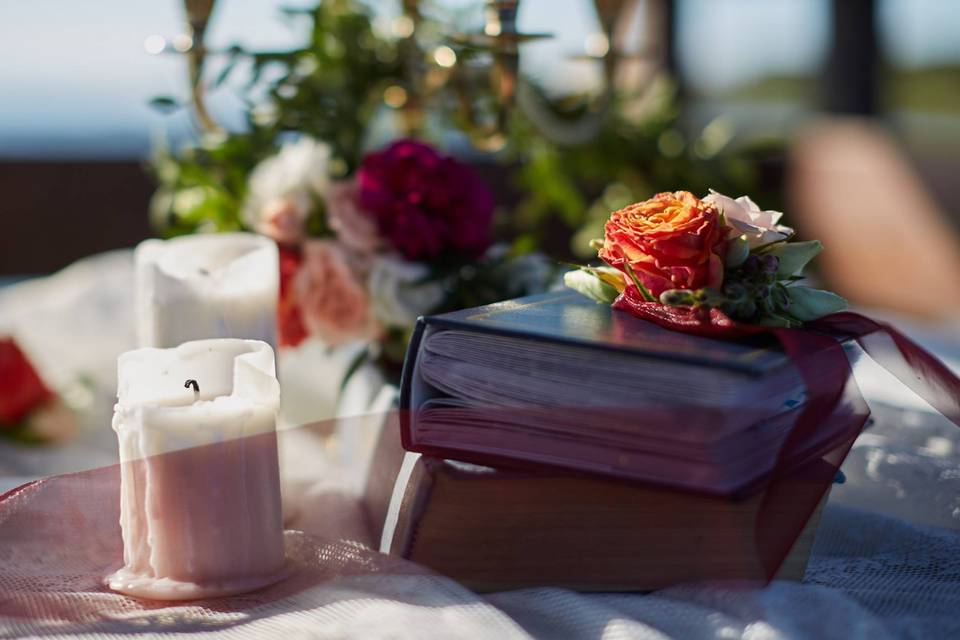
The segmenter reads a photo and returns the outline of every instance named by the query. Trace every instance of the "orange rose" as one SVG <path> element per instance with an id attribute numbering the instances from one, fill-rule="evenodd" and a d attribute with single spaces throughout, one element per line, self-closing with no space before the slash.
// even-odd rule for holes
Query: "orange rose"
<path id="1" fill-rule="evenodd" d="M 663 291 L 670 289 L 698 289 L 704 287 L 720 287 L 723 276 L 723 262 L 721 257 L 726 233 L 721 225 L 719 213 L 713 205 L 705 203 L 688 192 L 661 193 L 645 201 L 633 204 L 612 213 L 605 225 L 605 238 L 598 256 L 613 267 L 625 272 L 628 266 L 652 295 L 658 298 Z M 625 295 L 643 298 L 628 276 Z"/>

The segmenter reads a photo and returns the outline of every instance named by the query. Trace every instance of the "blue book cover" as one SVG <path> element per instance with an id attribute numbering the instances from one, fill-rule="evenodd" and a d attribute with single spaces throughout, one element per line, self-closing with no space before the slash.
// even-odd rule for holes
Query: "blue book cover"
<path id="1" fill-rule="evenodd" d="M 766 339 L 735 342 L 715 340 L 671 331 L 591 300 L 573 291 L 565 290 L 520 298 L 475 308 L 422 318 L 408 352 L 408 363 L 415 357 L 423 327 L 432 325 L 501 334 L 629 353 L 644 357 L 686 362 L 704 367 L 728 369 L 733 372 L 756 376 L 764 375 L 788 363 L 787 359 L 776 342 Z"/>
<path id="2" fill-rule="evenodd" d="M 788 358 L 774 339 L 763 337 L 727 342 L 676 332 L 597 303 L 573 291 L 557 291 L 419 319 L 405 362 L 400 395 L 402 446 L 409 451 L 492 466 L 550 466 L 713 493 L 732 493 L 752 485 L 769 471 L 805 399 L 804 384 Z M 810 450 L 827 448 L 844 425 L 837 423 L 810 438 Z"/>

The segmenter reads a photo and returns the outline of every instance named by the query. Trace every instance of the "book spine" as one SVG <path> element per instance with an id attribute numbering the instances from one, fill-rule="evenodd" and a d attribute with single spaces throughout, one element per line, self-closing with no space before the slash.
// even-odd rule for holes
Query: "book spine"
<path id="1" fill-rule="evenodd" d="M 414 377 L 419 357 L 420 348 L 427 323 L 422 316 L 416 323 L 407 349 L 401 374 L 401 381 L 399 399 L 399 419 L 401 435 L 401 444 L 404 449 L 411 450 L 412 441 L 411 432 L 411 414 L 417 408 L 413 406 L 411 395 L 414 385 Z"/>
<path id="2" fill-rule="evenodd" d="M 435 470 L 421 455 L 407 452 L 396 481 L 394 493 L 381 536 L 381 552 L 410 559 L 413 555 L 420 524 L 430 502 L 435 483 Z"/>

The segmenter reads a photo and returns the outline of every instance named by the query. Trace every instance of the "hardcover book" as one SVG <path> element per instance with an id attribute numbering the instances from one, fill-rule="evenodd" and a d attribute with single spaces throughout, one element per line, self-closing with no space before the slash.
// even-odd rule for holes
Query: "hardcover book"
<path id="1" fill-rule="evenodd" d="M 796 536 L 797 526 L 789 505 L 768 505 L 763 527 L 757 526 L 764 493 L 742 500 L 688 493 L 563 472 L 498 469 L 406 453 L 389 510 L 369 512 L 381 541 L 381 552 L 396 554 L 459 581 L 474 591 L 487 592 L 549 585 L 581 591 L 650 591 L 685 582 L 728 579 L 765 581 L 772 572 L 763 565 L 760 536 Z M 819 507 L 800 533 L 775 576 L 780 579 L 802 579 L 820 515 Z M 374 477 L 368 495 L 381 496 L 384 489 Z M 374 499 L 368 506 L 381 510 L 386 504 Z"/>
<path id="2" fill-rule="evenodd" d="M 728 342 L 681 334 L 597 304 L 576 293 L 564 290 L 421 319 L 411 342 L 401 384 L 401 434 L 405 450 L 489 466 L 552 467 L 717 494 L 733 494 L 759 485 L 777 462 L 777 454 L 804 405 L 807 395 L 798 371 L 775 343 L 762 341 Z M 801 447 L 804 459 L 815 459 L 845 437 L 848 425 L 842 419 L 825 422 Z"/>

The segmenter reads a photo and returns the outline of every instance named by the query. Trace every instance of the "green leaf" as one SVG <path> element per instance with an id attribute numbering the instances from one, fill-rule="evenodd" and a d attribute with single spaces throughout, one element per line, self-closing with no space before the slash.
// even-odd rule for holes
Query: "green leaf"
<path id="1" fill-rule="evenodd" d="M 159 96 L 149 100 L 149 105 L 153 108 L 165 114 L 175 111 L 183 106 L 181 102 L 175 98 L 168 96 Z"/>
<path id="2" fill-rule="evenodd" d="M 244 53 L 241 47 L 234 45 L 228 50 L 229 59 L 215 78 L 211 85 L 211 89 L 217 88 L 224 84 L 228 78 L 233 72 L 240 58 Z"/>
<path id="3" fill-rule="evenodd" d="M 728 242 L 724 266 L 731 269 L 741 266 L 750 254 L 750 249 L 748 240 L 745 235 L 740 235 Z"/>
<path id="4" fill-rule="evenodd" d="M 779 260 L 778 277 L 785 278 L 796 275 L 817 255 L 822 251 L 823 247 L 819 240 L 800 242 L 782 243 L 769 249 L 766 253 L 776 256 Z"/>
<path id="5" fill-rule="evenodd" d="M 615 288 L 618 292 L 622 292 L 626 286 L 624 279 L 623 272 L 615 268 L 607 266 L 584 266 L 580 268 L 598 278 L 607 284 Z"/>
<path id="6" fill-rule="evenodd" d="M 832 292 L 801 286 L 788 286 L 787 290 L 790 300 L 788 312 L 791 317 L 804 322 L 813 320 L 842 310 L 847 307 L 847 300 Z"/>
<path id="7" fill-rule="evenodd" d="M 638 278 L 629 263 L 624 262 L 624 266 L 628 275 L 629 275 L 632 281 L 646 301 L 653 302 L 658 302 L 658 301 Z"/>
<path id="8" fill-rule="evenodd" d="M 363 348 L 350 362 L 344 374 L 339 387 L 339 393 L 342 394 L 347 385 L 352 378 L 366 362 L 370 360 L 371 357 L 370 348 Z"/>
<path id="9" fill-rule="evenodd" d="M 584 269 L 578 269 L 569 271 L 564 274 L 564 285 L 599 303 L 606 304 L 611 304 L 617 297 L 619 293 L 615 287 L 605 282 L 598 276 Z"/>
<path id="10" fill-rule="evenodd" d="M 694 291 L 683 289 L 669 289 L 660 294 L 660 303 L 670 306 L 693 306 L 698 302 Z"/>

